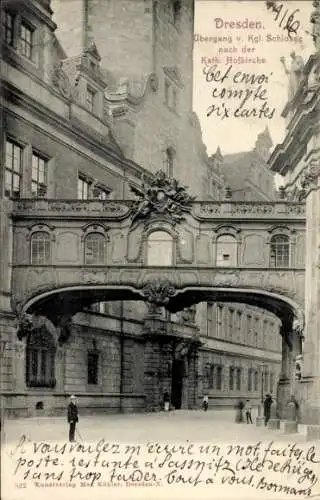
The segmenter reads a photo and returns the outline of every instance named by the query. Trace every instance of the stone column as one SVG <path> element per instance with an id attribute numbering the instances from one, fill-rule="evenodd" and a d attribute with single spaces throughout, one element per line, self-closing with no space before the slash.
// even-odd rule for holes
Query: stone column
<path id="1" fill-rule="evenodd" d="M 306 200 L 306 266 L 305 289 L 305 318 L 306 322 L 305 333 L 305 342 L 303 352 L 303 377 L 305 386 L 304 393 L 306 398 L 304 406 L 301 410 L 302 423 L 307 424 L 308 428 L 308 436 L 311 438 L 320 438 L 320 313 L 320 203 L 320 158 L 313 158 L 313 162 L 309 167 L 305 176 L 305 181 L 309 189 Z M 320 142 L 320 134 L 313 139 L 319 148 Z"/>

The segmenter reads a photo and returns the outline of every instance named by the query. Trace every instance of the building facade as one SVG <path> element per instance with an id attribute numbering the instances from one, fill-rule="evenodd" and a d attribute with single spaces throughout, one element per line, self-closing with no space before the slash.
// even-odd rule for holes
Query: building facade
<path id="1" fill-rule="evenodd" d="M 319 153 L 320 139 L 319 101 L 320 95 L 319 73 L 320 69 L 320 4 L 318 0 L 313 0 L 314 11 L 311 16 L 312 36 L 315 47 L 315 51 L 306 62 L 299 56 L 292 54 L 291 68 L 287 72 L 289 79 L 288 84 L 289 90 L 288 101 L 283 111 L 282 115 L 286 123 L 286 135 L 282 143 L 275 148 L 269 160 L 270 168 L 275 172 L 283 176 L 284 185 L 282 189 L 283 199 L 302 200 L 306 202 L 306 269 L 305 292 L 305 315 L 306 323 L 302 359 L 298 360 L 299 375 L 296 381 L 295 392 L 301 403 L 302 420 L 307 424 L 309 435 L 314 438 L 319 438 L 320 432 L 320 330 L 319 315 L 320 293 L 319 260 L 320 244 L 320 159 Z"/>
<path id="2" fill-rule="evenodd" d="M 196 115 L 192 111 L 192 71 L 193 1 L 171 2 L 126 1 L 108 2 L 51 2 L 47 0 L 20 1 L 3 4 L 1 12 L 2 22 L 3 93 L 1 117 L 3 123 L 1 185 L 1 285 L 0 298 L 2 407 L 9 416 L 26 416 L 41 412 L 58 414 L 65 411 L 65 399 L 71 392 L 78 395 L 83 412 L 158 410 L 162 407 L 164 391 L 171 393 L 173 407 L 193 408 L 198 406 L 204 392 L 210 391 L 210 405 L 231 405 L 239 398 L 260 399 L 263 381 L 263 391 L 275 391 L 280 368 L 281 350 L 278 319 L 270 314 L 246 305 L 201 304 L 170 317 L 163 311 L 154 320 L 144 302 L 116 300 L 83 305 L 82 310 L 72 317 L 62 316 L 58 325 L 41 314 L 34 322 L 32 330 L 24 339 L 19 336 L 21 321 L 12 291 L 12 263 L 17 261 L 36 266 L 51 262 L 50 244 L 53 228 L 49 220 L 12 231 L 13 199 L 40 200 L 53 199 L 63 204 L 63 200 L 78 199 L 82 208 L 88 200 L 117 200 L 133 198 L 132 188 L 137 188 L 159 169 L 189 185 L 192 193 L 201 199 L 230 197 L 231 173 L 221 171 L 222 154 L 208 158 Z M 83 234 L 76 245 L 84 245 L 84 265 L 98 263 L 103 251 L 108 228 L 91 220 L 83 225 Z M 164 330 L 181 340 L 186 333 L 200 337 L 202 345 L 199 352 L 190 352 L 186 360 L 181 360 L 179 342 L 173 352 L 149 337 Z M 76 258 L 71 250 L 76 232 L 70 227 L 56 241 L 55 259 L 63 266 L 72 268 Z M 232 259 L 230 241 L 225 240 L 221 249 L 220 262 Z M 72 15 L 73 29 L 64 31 L 64 23 Z M 108 43 L 104 40 L 106 23 L 108 27 Z M 246 186 L 254 193 L 262 189 Z"/>

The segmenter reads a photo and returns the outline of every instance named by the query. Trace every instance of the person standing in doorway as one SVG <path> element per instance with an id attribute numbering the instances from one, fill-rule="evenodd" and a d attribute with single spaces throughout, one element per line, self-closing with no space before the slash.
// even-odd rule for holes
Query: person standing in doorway
<path id="1" fill-rule="evenodd" d="M 265 425 L 266 427 L 270 418 L 271 407 L 272 401 L 272 396 L 269 394 L 267 394 L 264 403 L 264 413 Z"/>
<path id="2" fill-rule="evenodd" d="M 251 423 L 252 425 L 252 415 L 251 417 L 252 406 L 250 400 L 248 399 L 245 404 L 245 410 L 246 420 L 247 424 Z"/>
<path id="3" fill-rule="evenodd" d="M 76 424 L 79 420 L 78 415 L 78 408 L 76 402 L 76 398 L 73 394 L 70 397 L 70 402 L 68 406 L 68 413 L 69 433 L 69 441 L 74 443 L 75 439 L 75 434 Z"/>

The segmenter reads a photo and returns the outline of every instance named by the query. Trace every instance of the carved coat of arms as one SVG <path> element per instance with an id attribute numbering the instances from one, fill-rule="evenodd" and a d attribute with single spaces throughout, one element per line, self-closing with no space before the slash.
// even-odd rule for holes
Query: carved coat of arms
<path id="1" fill-rule="evenodd" d="M 131 187 L 132 192 L 137 196 L 137 200 L 132 209 L 132 226 L 140 219 L 146 219 L 155 215 L 164 214 L 172 224 L 180 222 L 184 219 L 184 213 L 191 212 L 191 203 L 195 198 L 187 194 L 185 187 L 180 185 L 176 179 L 170 178 L 160 169 L 154 176 L 149 184 L 143 184 L 141 188 Z"/>

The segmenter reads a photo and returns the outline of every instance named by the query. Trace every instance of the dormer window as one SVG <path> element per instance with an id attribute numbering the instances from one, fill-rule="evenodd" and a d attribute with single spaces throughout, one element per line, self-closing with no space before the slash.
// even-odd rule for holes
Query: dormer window
<path id="1" fill-rule="evenodd" d="M 13 45 L 14 33 L 13 29 L 14 21 L 14 15 L 7 11 L 4 15 L 4 31 L 3 29 L 4 35 L 4 39 L 7 44 L 11 46 Z"/>
<path id="2" fill-rule="evenodd" d="M 86 105 L 89 110 L 89 111 L 93 113 L 94 109 L 94 105 L 95 93 L 96 93 L 91 87 L 87 86 L 86 93 Z"/>
<path id="3" fill-rule="evenodd" d="M 24 22 L 22 20 L 20 27 L 20 53 L 25 57 L 30 60 L 32 60 L 33 56 L 33 42 L 34 30 L 28 25 Z"/>

